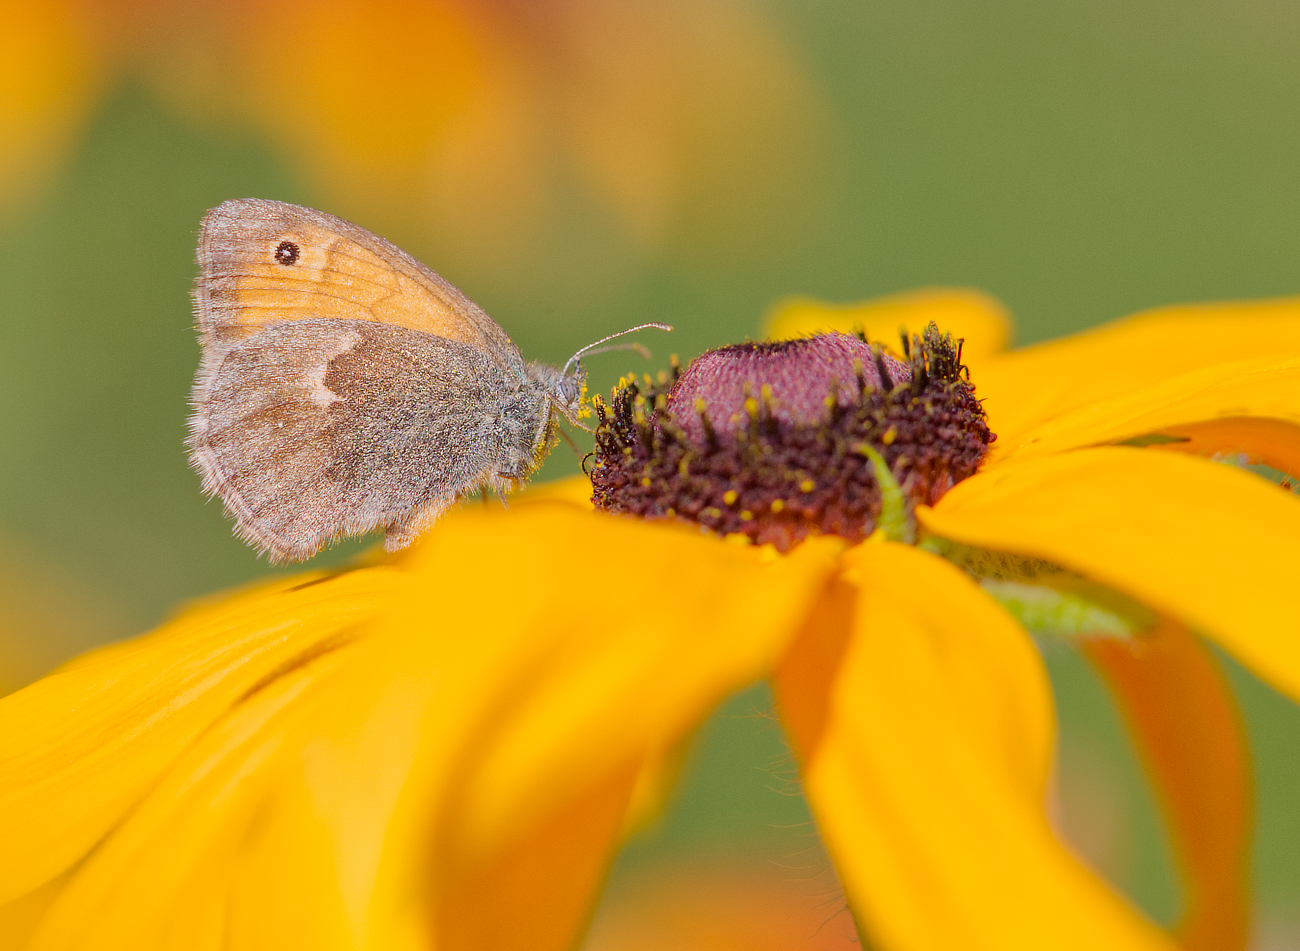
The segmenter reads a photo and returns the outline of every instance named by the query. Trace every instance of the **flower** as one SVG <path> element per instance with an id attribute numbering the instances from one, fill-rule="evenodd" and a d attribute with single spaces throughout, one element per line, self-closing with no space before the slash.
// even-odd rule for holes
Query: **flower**
<path id="1" fill-rule="evenodd" d="M 593 515 L 584 504 L 536 495 L 505 513 L 472 509 L 458 513 L 406 559 L 351 571 L 276 581 L 190 609 L 149 637 L 97 651 L 4 700 L 3 790 L 5 859 L 0 877 L 4 901 L 45 905 L 32 947 L 196 945 L 219 939 L 235 947 L 275 940 L 294 947 L 492 947 L 520 940 L 542 948 L 568 946 L 623 827 L 655 802 L 683 737 L 728 691 L 765 674 L 781 655 L 828 573 L 838 544 L 828 539 L 787 559 L 712 541 L 684 528 L 657 529 Z M 683 601 L 657 567 L 679 558 L 689 563 L 696 593 Z"/>
<path id="2" fill-rule="evenodd" d="M 737 533 L 784 550 L 811 534 L 833 534 L 857 542 L 878 527 L 908 542 L 915 536 L 904 503 L 933 502 L 976 471 L 994 437 L 958 358 L 960 346 L 932 323 L 910 342 L 904 363 L 858 337 L 835 333 L 784 341 L 731 346 L 708 352 L 682 373 L 674 366 L 671 387 L 653 387 L 644 396 L 635 381 L 625 380 L 615 392 L 613 414 L 597 403 L 601 421 L 589 470 L 598 509 L 647 517 L 682 517 L 722 534 Z"/>
<path id="3" fill-rule="evenodd" d="M 898 521 L 883 517 L 865 542 L 814 534 L 783 554 L 666 519 L 645 522 L 591 511 L 585 479 L 535 489 L 505 513 L 468 507 L 447 517 L 405 557 L 337 573 L 278 580 L 194 606 L 146 638 L 101 649 L 0 702 L 0 897 L 10 921 L 25 920 L 33 948 L 287 945 L 328 948 L 570 948 L 618 841 L 662 800 L 684 739 L 720 697 L 758 678 L 771 675 L 811 808 L 858 922 L 880 948 L 1228 948 L 1245 946 L 1247 771 L 1237 717 L 1222 679 L 1194 628 L 1293 697 L 1300 696 L 1300 654 L 1284 628 L 1298 606 L 1291 586 L 1300 516 L 1294 495 L 1209 453 L 1244 453 L 1282 470 L 1295 457 L 1300 304 L 1285 302 L 1154 312 L 1070 340 L 999 354 L 1006 324 L 982 298 L 935 292 L 844 311 L 791 304 L 775 317 L 777 331 L 860 328 L 877 340 L 882 322 L 919 331 L 937 314 L 966 344 L 972 379 L 997 436 L 982 467 L 936 500 L 907 501 L 879 447 L 881 503 L 914 524 L 920 545 L 898 541 Z M 1054 730 L 1050 689 L 1025 625 L 1049 634 L 1108 633 L 1087 643 L 1124 705 L 1163 796 L 1188 889 L 1188 915 L 1176 937 L 1149 922 L 1072 854 L 1052 830 L 1046 807 Z"/>
<path id="4" fill-rule="evenodd" d="M 443 235 L 437 255 L 444 267 L 508 260 L 513 271 L 534 263 L 534 278 L 555 267 L 555 233 L 573 233 L 569 204 L 577 197 L 588 211 L 586 249 L 620 250 L 616 261 L 655 252 L 687 235 L 703 249 L 718 234 L 788 235 L 794 208 L 828 200 L 820 187 L 792 188 L 789 183 L 824 180 L 829 167 L 827 105 L 791 46 L 764 14 L 721 0 L 672 3 L 629 0 L 365 0 L 322 0 L 304 17 L 294 5 L 182 0 L 43 0 L 11 10 L 1 42 L 8 107 L 0 118 L 0 203 L 20 200 L 61 161 L 106 93 L 130 81 L 191 121 L 254 129 L 284 157 L 299 180 L 323 196 L 319 202 L 389 232 Z"/>
<path id="5" fill-rule="evenodd" d="M 997 438 L 981 471 L 914 515 L 937 548 L 974 571 L 984 591 L 1045 634 L 1136 633 L 1134 639 L 1084 641 L 1125 711 L 1163 802 L 1187 894 L 1179 944 L 1188 948 L 1245 947 L 1250 782 L 1239 716 L 1216 663 L 1193 631 L 1215 641 L 1279 690 L 1300 700 L 1300 650 L 1287 627 L 1297 599 L 1291 584 L 1300 519 L 1295 496 L 1219 458 L 1295 471 L 1300 368 L 1300 301 L 1284 300 L 1154 310 L 1072 338 L 1000 354 L 1007 329 L 982 295 L 928 291 L 847 309 L 793 301 L 773 317 L 774 334 L 857 327 L 876 337 L 940 314 L 967 343 L 972 378 Z M 1014 789 L 1029 802 L 1039 802 L 1051 732 L 1035 658 L 1019 657 L 1025 638 L 1007 634 L 972 657 L 976 618 L 985 616 L 985 638 L 1006 625 L 974 593 L 964 578 L 941 594 L 941 565 L 905 548 L 862 546 L 860 629 L 838 665 L 807 686 L 806 651 L 793 650 L 778 681 L 792 714 L 820 694 L 829 709 L 803 728 L 790 716 L 812 804 L 848 891 L 889 948 L 955 944 L 999 946 L 1140 946 L 1087 931 L 1108 913 L 1055 905 L 1075 867 L 1062 865 L 1039 810 L 1021 810 L 1013 829 L 992 805 Z M 1024 878 L 990 878 L 974 869 L 995 852 Z M 914 850 L 929 839 L 927 854 L 948 860 L 917 865 Z M 1007 921 L 1004 901 L 1014 893 L 1024 914 Z M 916 748 L 948 753 L 918 762 Z M 986 752 L 975 769 L 967 750 Z M 868 836 L 882 851 L 864 856 Z M 911 874 L 911 896 L 896 887 Z M 950 905 L 934 893 L 950 887 Z"/>

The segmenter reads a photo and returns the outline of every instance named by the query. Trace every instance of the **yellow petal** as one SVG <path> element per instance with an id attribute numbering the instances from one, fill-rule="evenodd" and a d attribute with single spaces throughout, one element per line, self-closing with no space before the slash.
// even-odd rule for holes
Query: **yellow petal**
<path id="1" fill-rule="evenodd" d="M 0 906 L 0 948 L 13 949 L 26 949 L 33 934 L 53 902 L 65 885 L 69 872 L 48 881 L 33 891 L 29 892 L 19 899 Z"/>
<path id="2" fill-rule="evenodd" d="M 1019 433 L 1000 432 L 991 458 L 998 460 L 1044 454 L 1168 431 L 1171 427 L 1233 417 L 1261 417 L 1295 425 L 1300 424 L 1300 353 L 1284 358 L 1264 358 L 1217 364 L 1158 380 L 1065 412 Z"/>
<path id="3" fill-rule="evenodd" d="M 592 485 L 590 480 L 583 476 L 573 476 L 567 478 L 531 485 L 518 498 L 519 502 L 530 501 L 552 500 L 567 502 L 589 511 L 593 509 L 592 498 Z"/>
<path id="4" fill-rule="evenodd" d="M 863 331 L 871 341 L 898 348 L 901 328 L 911 334 L 919 334 L 932 319 L 940 328 L 965 341 L 962 352 L 963 359 L 976 364 L 1005 349 L 1009 341 L 1012 328 L 1010 316 L 1000 302 L 980 291 L 957 288 L 929 288 L 857 303 L 837 305 L 806 298 L 793 298 L 777 303 L 766 323 L 766 335 L 773 339 L 787 339 L 819 332 L 836 331 L 847 333 Z"/>
<path id="5" fill-rule="evenodd" d="M 1293 619 L 1300 615 L 1300 588 L 1295 583 L 1300 564 L 1295 541 L 1300 537 L 1300 499 L 1248 472 L 1181 454 L 1124 447 L 1106 447 L 995 465 L 958 485 L 932 509 L 918 508 L 918 521 L 933 534 L 976 546 L 1045 558 L 1082 573 L 1212 637 L 1263 678 L 1300 700 L 1300 641 L 1292 635 Z"/>
<path id="6" fill-rule="evenodd" d="M 146 637 L 100 650 L 0 701 L 0 851 L 7 857 L 0 867 L 0 902 L 11 900 L 65 870 L 113 828 L 168 768 L 178 752 L 266 678 L 334 645 L 341 634 L 374 611 L 377 601 L 392 589 L 392 570 L 374 569 L 314 583 L 291 579 L 260 587 L 219 604 L 195 609 Z"/>
<path id="7" fill-rule="evenodd" d="M 274 849 L 269 857 L 265 844 L 285 845 L 284 825 L 299 829 L 306 823 L 293 813 L 319 811 L 320 806 L 299 796 L 298 771 L 307 740 L 329 741 L 329 733 L 317 734 L 317 725 L 331 716 L 338 701 L 346 695 L 331 678 L 343 665 L 353 668 L 360 643 L 354 641 L 286 669 L 273 680 L 234 702 L 208 730 L 176 754 L 159 780 L 75 872 L 47 913 L 30 947 L 34 951 L 81 948 L 194 949 L 278 945 L 308 948 L 353 948 L 358 930 L 339 906 L 338 890 L 319 887 L 337 876 L 330 841 L 293 835 L 293 850 Z M 278 902 L 250 917 L 241 899 L 250 879 Z M 275 861 L 275 879 L 269 883 L 258 878 L 267 857 Z M 297 917 L 291 930 L 285 927 L 288 914 Z"/>
<path id="8" fill-rule="evenodd" d="M 442 818 L 438 933 L 450 948 L 512 947 L 520 934 L 530 934 L 530 947 L 567 948 L 607 862 L 644 762 L 659 763 L 724 695 L 770 671 L 821 588 L 840 544 L 823 538 L 785 558 L 702 536 L 695 530 L 592 515 L 553 527 L 522 529 L 527 542 L 519 570 L 481 576 L 468 595 L 511 615 L 470 639 L 437 644 L 437 669 L 456 671 L 456 692 L 442 699 L 451 707 L 438 721 L 459 722 L 453 735 L 436 737 L 439 745 L 464 747 L 444 783 L 452 797 Z M 423 552 L 422 569 L 436 577 L 468 555 L 470 562 L 489 560 L 494 544 L 482 531 L 468 525 L 465 535 L 441 537 Z M 577 568 L 581 559 L 592 566 L 580 597 L 560 588 L 553 573 L 526 569 L 536 558 Z M 513 885 L 511 902 L 501 902 L 503 882 Z M 512 588 L 508 601 L 498 590 L 504 579 Z M 428 609 L 417 600 L 411 607 L 413 618 Z"/>
<path id="9" fill-rule="evenodd" d="M 187 746 L 77 871 L 49 913 L 33 947 L 47 951 L 80 947 L 93 936 L 96 948 L 330 948 L 367 949 L 568 947 L 586 914 L 647 770 L 655 767 L 721 697 L 767 672 L 831 568 L 837 542 L 820 542 L 789 558 L 725 543 L 675 526 L 653 526 L 591 513 L 571 503 L 544 500 L 514 504 L 509 512 L 471 506 L 446 518 L 401 564 L 379 620 L 364 619 L 352 641 L 295 666 L 225 705 L 226 713 Z"/>
<path id="10" fill-rule="evenodd" d="M 1020 434 L 1063 413 L 1163 379 L 1217 364 L 1253 358 L 1294 356 L 1300 353 L 1300 299 L 1168 307 L 1143 313 L 1079 334 L 1000 355 L 971 366 L 977 387 L 998 438 L 1018 442 Z"/>
<path id="11" fill-rule="evenodd" d="M 1251 839 L 1252 778 L 1243 721 L 1226 679 L 1206 647 L 1175 623 L 1164 622 L 1149 636 L 1134 640 L 1088 639 L 1083 647 L 1110 685 L 1129 724 L 1168 820 L 1175 852 L 1185 884 L 1186 908 L 1178 933 L 1185 951 L 1240 951 L 1249 938 L 1249 870 Z"/>
<path id="12" fill-rule="evenodd" d="M 1286 473 L 1300 474 L 1300 425 L 1280 420 L 1254 417 L 1228 417 L 1219 419 L 1167 427 L 1159 431 L 1176 441 L 1160 444 L 1158 448 L 1210 457 L 1220 454 L 1243 454 L 1253 463 L 1262 463 Z"/>
<path id="13" fill-rule="evenodd" d="M 795 736 L 809 802 L 851 904 L 875 944 L 900 951 L 927 949 L 1158 949 L 1172 951 L 1172 943 L 1070 854 L 1053 835 L 1043 809 L 1054 727 L 1048 684 L 1038 656 L 1026 634 L 960 570 L 930 554 L 904 545 L 864 544 L 849 554 L 861 590 L 839 664 L 826 664 L 827 648 L 808 641 L 842 639 L 844 635 L 813 627 L 796 645 L 778 679 L 780 708 L 803 723 L 804 734 Z M 804 688 L 817 674 L 799 669 L 810 655 L 823 678 L 824 713 L 807 716 L 789 708 L 819 695 Z M 806 733 L 808 723 L 821 723 L 817 734 Z"/>

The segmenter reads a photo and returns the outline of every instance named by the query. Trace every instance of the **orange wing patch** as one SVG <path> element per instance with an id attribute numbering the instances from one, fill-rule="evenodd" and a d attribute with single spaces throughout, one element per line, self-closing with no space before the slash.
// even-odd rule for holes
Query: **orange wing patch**
<path id="1" fill-rule="evenodd" d="M 411 328 L 475 346 L 497 355 L 519 354 L 507 335 L 481 309 L 441 277 L 387 241 L 349 222 L 300 206 L 255 199 L 228 201 L 204 217 L 199 246 L 200 273 L 194 292 L 201 332 L 216 337 L 248 334 L 273 322 L 324 318 L 368 320 Z"/>

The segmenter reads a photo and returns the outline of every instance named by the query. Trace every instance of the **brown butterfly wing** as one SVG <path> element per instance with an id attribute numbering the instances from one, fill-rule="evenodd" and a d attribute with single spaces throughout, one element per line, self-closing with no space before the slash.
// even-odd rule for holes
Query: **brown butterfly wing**
<path id="1" fill-rule="evenodd" d="M 447 281 L 392 244 L 357 225 L 313 209 L 266 199 L 227 200 L 203 219 L 198 252 L 200 271 L 193 294 L 204 345 L 224 348 L 258 330 L 285 321 L 328 318 L 374 321 L 414 329 L 484 350 L 500 365 L 520 366 L 523 360 L 513 342 L 491 318 Z"/>
<path id="2" fill-rule="evenodd" d="M 306 558 L 337 537 L 386 528 L 390 549 L 406 544 L 460 495 L 482 484 L 500 489 L 529 469 L 546 434 L 549 405 L 543 386 L 531 380 L 518 350 L 499 326 L 448 282 L 393 245 L 360 227 L 319 211 L 275 201 L 246 199 L 226 202 L 204 217 L 198 252 L 200 271 L 194 290 L 203 356 L 194 387 L 189 448 L 207 491 L 219 495 L 236 521 L 239 534 L 278 561 Z"/>
<path id="3" fill-rule="evenodd" d="M 336 538 L 386 528 L 390 551 L 407 543 L 459 496 L 482 484 L 501 489 L 505 479 L 527 469 L 545 435 L 550 403 L 538 384 L 522 384 L 479 348 L 409 329 L 361 320 L 314 320 L 281 322 L 229 346 L 221 361 L 199 372 L 188 448 L 208 492 L 221 496 L 242 537 L 280 562 L 305 559 Z"/>

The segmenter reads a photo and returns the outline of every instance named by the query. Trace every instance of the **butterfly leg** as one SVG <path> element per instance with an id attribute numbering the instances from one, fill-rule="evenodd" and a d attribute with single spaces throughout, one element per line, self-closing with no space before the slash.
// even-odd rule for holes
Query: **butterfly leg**
<path id="1" fill-rule="evenodd" d="M 386 526 L 384 545 L 386 551 L 394 552 L 406 547 L 413 542 L 436 522 L 452 504 L 453 498 L 448 497 L 435 499 L 412 511 L 399 520 Z"/>
<path id="2" fill-rule="evenodd" d="M 509 508 L 506 497 L 508 490 L 505 481 L 500 479 L 492 479 L 485 477 L 479 486 L 478 490 L 484 506 L 489 506 L 489 493 L 497 498 L 504 510 Z"/>
<path id="3" fill-rule="evenodd" d="M 526 470 L 521 469 L 515 472 L 508 472 L 498 471 L 493 480 L 496 492 L 501 501 L 504 508 L 509 508 L 507 497 L 508 494 L 521 491 L 526 483 L 528 474 Z"/>

